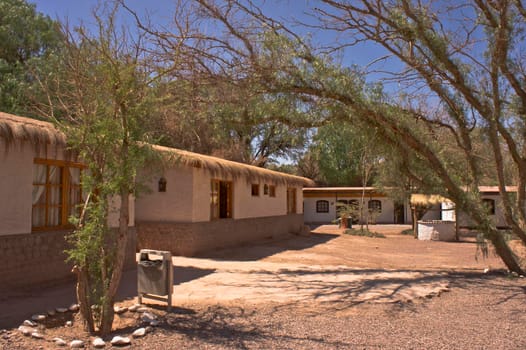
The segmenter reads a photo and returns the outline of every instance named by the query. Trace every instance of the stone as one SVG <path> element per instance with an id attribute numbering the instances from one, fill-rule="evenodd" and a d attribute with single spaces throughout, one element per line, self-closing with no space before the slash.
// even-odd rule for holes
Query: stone
<path id="1" fill-rule="evenodd" d="M 127 309 L 129 308 L 125 307 L 115 306 L 114 308 L 114 312 L 117 314 L 121 314 L 129 310 Z"/>
<path id="2" fill-rule="evenodd" d="M 46 319 L 46 315 L 40 314 L 36 314 L 34 315 L 30 318 L 34 321 L 40 322 L 45 320 Z"/>
<path id="3" fill-rule="evenodd" d="M 137 312 L 142 313 L 148 312 L 149 310 L 149 308 L 147 307 L 139 307 L 137 310 Z"/>
<path id="4" fill-rule="evenodd" d="M 64 313 L 68 311 L 68 309 L 66 308 L 56 308 L 55 310 L 59 313 Z"/>
<path id="5" fill-rule="evenodd" d="M 155 327 L 159 326 L 161 322 L 158 320 L 153 320 L 151 321 L 150 322 L 150 326 Z"/>
<path id="6" fill-rule="evenodd" d="M 144 328 L 139 328 L 135 330 L 132 334 L 133 337 L 136 338 L 143 337 L 146 333 L 146 329 Z"/>
<path id="7" fill-rule="evenodd" d="M 84 346 L 84 342 L 81 340 L 74 340 L 70 342 L 70 348 L 83 348 Z"/>
<path id="8" fill-rule="evenodd" d="M 65 346 L 67 345 L 66 341 L 65 341 L 61 338 L 55 337 L 57 338 L 53 338 L 52 341 L 56 344 L 54 345 L 61 346 Z"/>
<path id="9" fill-rule="evenodd" d="M 126 337 L 118 336 L 114 336 L 111 341 L 111 344 L 114 345 L 119 345 L 121 346 L 126 345 L 130 345 L 131 343 L 131 342 L 130 338 Z"/>
<path id="10" fill-rule="evenodd" d="M 144 322 L 152 322 L 152 321 L 157 319 L 157 316 L 149 312 L 144 312 L 141 316 L 141 320 Z"/>
<path id="11" fill-rule="evenodd" d="M 141 305 L 140 304 L 136 304 L 134 305 L 129 307 L 128 310 L 128 311 L 132 312 L 136 312 L 140 307 L 141 309 Z"/>
<path id="12" fill-rule="evenodd" d="M 31 335 L 31 337 L 38 339 L 43 339 L 44 337 L 45 336 L 38 332 L 32 332 Z"/>
<path id="13" fill-rule="evenodd" d="M 93 339 L 92 343 L 93 347 L 98 348 L 102 348 L 106 345 L 103 339 L 99 337 L 97 337 Z"/>
<path id="14" fill-rule="evenodd" d="M 486 274 L 491 270 L 489 268 L 485 268 L 483 271 L 484 274 Z"/>
<path id="15" fill-rule="evenodd" d="M 56 312 L 55 310 L 48 310 L 47 312 L 48 316 L 52 317 L 55 316 Z"/>
<path id="16" fill-rule="evenodd" d="M 147 333 L 151 333 L 153 331 L 153 327 L 152 326 L 148 326 L 145 328 L 146 332 Z"/>
<path id="17" fill-rule="evenodd" d="M 25 320 L 23 323 L 24 326 L 32 327 L 36 327 L 37 325 L 38 324 L 30 320 Z"/>
<path id="18" fill-rule="evenodd" d="M 73 304 L 67 309 L 72 312 L 76 312 L 79 311 L 80 307 L 79 304 Z"/>
<path id="19" fill-rule="evenodd" d="M 25 326 L 21 326 L 18 329 L 23 335 L 28 336 L 32 334 L 34 330 L 32 328 Z"/>
<path id="20" fill-rule="evenodd" d="M 71 320 L 68 320 L 65 325 L 65 326 L 70 327 L 71 327 L 73 323 L 72 322 Z"/>

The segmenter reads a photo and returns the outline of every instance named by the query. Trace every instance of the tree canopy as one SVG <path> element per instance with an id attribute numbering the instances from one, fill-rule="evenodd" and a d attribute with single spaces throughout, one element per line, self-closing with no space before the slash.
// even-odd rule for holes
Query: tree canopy
<path id="1" fill-rule="evenodd" d="M 34 75 L 34 70 L 39 69 L 48 64 L 52 57 L 60 48 L 62 39 L 58 23 L 46 16 L 36 11 L 35 6 L 24 0 L 5 0 L 0 3 L 0 47 L 0 111 L 37 116 L 31 106 L 32 102 L 41 98 L 38 94 L 38 89 Z"/>

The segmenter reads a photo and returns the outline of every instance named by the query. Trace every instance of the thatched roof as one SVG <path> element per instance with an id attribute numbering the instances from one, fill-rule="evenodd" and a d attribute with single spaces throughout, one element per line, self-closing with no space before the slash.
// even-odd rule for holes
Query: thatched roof
<path id="1" fill-rule="evenodd" d="M 314 186 L 314 182 L 309 179 L 258 167 L 214 157 L 177 149 L 154 145 L 152 145 L 153 150 L 160 152 L 169 165 L 175 165 L 179 164 L 200 168 L 209 172 L 214 176 L 218 176 L 235 179 L 240 178 L 244 178 L 249 182 L 257 181 L 261 182 L 277 184 L 285 184 L 305 186 Z"/>
<path id="2" fill-rule="evenodd" d="M 187 165 L 204 169 L 217 176 L 229 177 L 233 179 L 243 177 L 250 181 L 258 180 L 262 182 L 313 186 L 314 182 L 309 179 L 253 166 L 226 160 L 219 158 L 171 148 L 154 145 L 151 147 L 156 151 L 160 152 L 169 163 L 173 164 L 177 163 Z M 6 148 L 18 141 L 26 141 L 32 144 L 36 148 L 50 144 L 53 145 L 66 145 L 66 139 L 65 135 L 50 123 L 0 112 L 0 138 L 4 140 Z"/>
<path id="3" fill-rule="evenodd" d="M 440 195 L 413 194 L 412 194 L 410 199 L 410 203 L 413 205 L 429 206 L 444 203 L 449 203 L 452 201 Z"/>
<path id="4" fill-rule="evenodd" d="M 55 128 L 54 124 L 33 119 L 17 116 L 2 112 L 0 112 L 0 137 L 3 141 L 6 148 L 18 141 L 27 141 L 37 148 L 46 145 L 66 145 L 66 139 L 64 134 Z"/>
<path id="5" fill-rule="evenodd" d="M 382 192 L 379 188 L 367 186 L 368 187 L 318 187 L 304 188 L 303 193 L 304 197 L 323 197 L 327 196 L 346 197 L 361 197 L 364 192 L 366 196 L 371 197 L 386 197 L 386 194 Z"/>

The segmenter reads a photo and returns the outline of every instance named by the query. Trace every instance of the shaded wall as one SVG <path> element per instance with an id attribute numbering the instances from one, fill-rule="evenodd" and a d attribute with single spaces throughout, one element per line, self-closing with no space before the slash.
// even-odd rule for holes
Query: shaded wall
<path id="1" fill-rule="evenodd" d="M 147 249 L 166 250 L 170 251 L 175 255 L 191 256 L 201 252 L 211 251 L 215 249 L 238 245 L 256 240 L 283 235 L 290 233 L 300 233 L 303 229 L 303 214 L 298 214 L 242 219 L 224 219 L 207 222 L 189 223 L 163 222 L 136 222 L 138 245 L 138 249 Z"/>
<path id="2" fill-rule="evenodd" d="M 38 290 L 38 287 L 58 284 L 62 282 L 75 279 L 75 275 L 71 272 L 72 264 L 65 261 L 67 256 L 64 252 L 69 246 L 65 238 L 69 231 L 46 231 L 26 234 L 0 235 L 0 290 L 8 294 L 8 290 Z M 130 228 L 129 232 L 126 256 L 125 268 L 135 267 L 136 238 L 135 228 Z"/>

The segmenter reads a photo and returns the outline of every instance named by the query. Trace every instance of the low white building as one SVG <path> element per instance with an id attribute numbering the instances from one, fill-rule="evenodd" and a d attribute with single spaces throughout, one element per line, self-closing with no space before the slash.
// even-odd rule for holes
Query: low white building
<path id="1" fill-rule="evenodd" d="M 313 184 L 312 180 L 222 159 L 166 147 L 154 146 L 154 150 L 161 153 L 165 161 L 161 172 L 148 183 L 150 192 L 136 198 L 136 218 L 139 248 L 170 250 L 173 254 L 188 255 L 221 247 L 230 246 L 289 233 L 301 233 L 304 229 L 303 208 L 301 204 L 303 200 L 302 188 Z"/>
<path id="2" fill-rule="evenodd" d="M 412 222 L 410 206 L 406 203 L 398 203 L 384 194 L 374 187 L 315 187 L 315 188 L 303 188 L 304 204 L 304 215 L 306 224 L 321 224 L 334 222 L 338 217 L 338 204 L 343 203 L 353 205 L 359 205 L 362 199 L 363 192 L 365 192 L 363 207 L 364 209 L 364 215 L 368 218 L 369 223 L 384 224 L 409 224 Z"/>
<path id="3" fill-rule="evenodd" d="M 159 146 L 152 146 L 164 161 L 149 165 L 141 173 L 149 178 L 150 191 L 130 200 L 130 214 L 127 262 L 129 266 L 135 264 L 135 254 L 138 249 L 145 248 L 170 251 L 174 254 L 191 255 L 195 253 L 303 230 L 302 186 L 314 184 L 311 180 L 221 159 Z M 76 211 L 83 198 L 80 182 L 80 175 L 84 168 L 81 160 L 67 150 L 65 135 L 49 123 L 0 112 L 0 290 L 55 282 L 73 277 L 70 265 L 65 262 L 68 244 L 65 238 L 72 228 L 67 219 Z M 118 227 L 118 216 L 116 212 L 109 219 L 110 227 Z"/>

